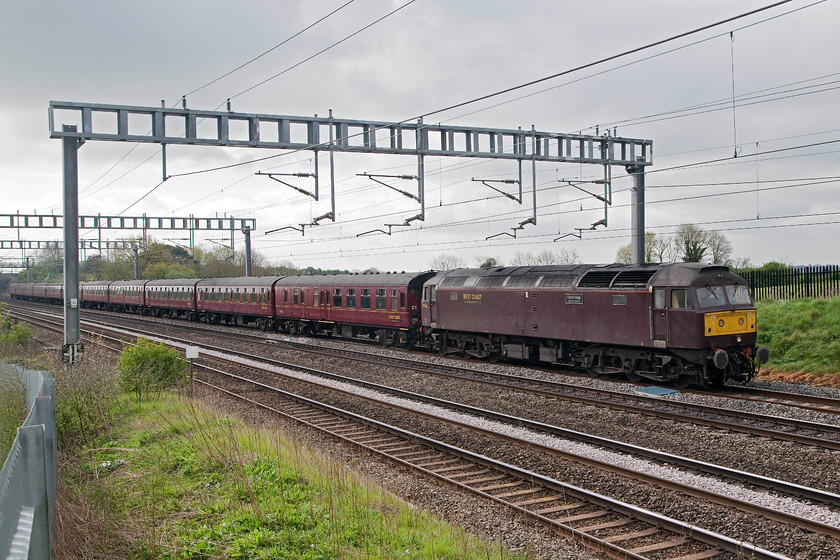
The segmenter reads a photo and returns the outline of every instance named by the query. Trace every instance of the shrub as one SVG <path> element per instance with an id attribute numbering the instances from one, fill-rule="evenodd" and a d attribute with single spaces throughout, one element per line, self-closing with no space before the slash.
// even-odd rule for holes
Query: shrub
<path id="1" fill-rule="evenodd" d="M 54 362 L 50 365 L 56 385 L 56 419 L 59 444 L 65 448 L 70 447 L 79 441 L 87 442 L 108 428 L 111 421 L 113 411 L 117 404 L 118 386 L 113 358 L 96 344 L 90 344 L 71 367 L 64 367 L 58 356 L 54 356 Z"/>
<path id="2" fill-rule="evenodd" d="M 32 332 L 30 327 L 24 323 L 14 323 L 8 313 L 5 305 L 0 301 L 0 345 L 6 346 L 13 345 L 21 346 L 26 344 L 32 337 Z"/>
<path id="3" fill-rule="evenodd" d="M 138 401 L 142 400 L 144 394 L 150 392 L 156 392 L 179 385 L 186 380 L 185 370 L 187 363 L 176 350 L 167 347 L 162 343 L 155 343 L 141 337 L 132 345 L 124 345 L 123 349 L 117 364 L 117 369 L 120 375 L 120 387 L 124 390 L 134 393 Z"/>

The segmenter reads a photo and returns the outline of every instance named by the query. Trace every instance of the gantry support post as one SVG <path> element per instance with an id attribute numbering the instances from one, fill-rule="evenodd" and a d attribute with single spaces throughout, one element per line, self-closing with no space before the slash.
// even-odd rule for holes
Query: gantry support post
<path id="1" fill-rule="evenodd" d="M 79 139 L 68 136 L 63 138 L 63 173 L 64 177 L 63 204 L 63 235 L 64 247 L 63 256 L 64 278 L 64 356 L 71 365 L 80 351 L 79 300 L 79 237 L 78 228 L 79 224 L 78 201 L 78 149 L 82 143 Z M 63 132 L 76 132 L 76 125 L 63 125 Z"/>
<path id="2" fill-rule="evenodd" d="M 244 235 L 245 253 L 245 277 L 252 277 L 251 246 L 251 231 L 249 227 L 245 226 L 242 230 Z"/>
<path id="3" fill-rule="evenodd" d="M 633 177 L 633 186 L 631 189 L 631 260 L 632 264 L 645 264 L 645 185 L 644 164 L 626 166 L 626 170 Z"/>

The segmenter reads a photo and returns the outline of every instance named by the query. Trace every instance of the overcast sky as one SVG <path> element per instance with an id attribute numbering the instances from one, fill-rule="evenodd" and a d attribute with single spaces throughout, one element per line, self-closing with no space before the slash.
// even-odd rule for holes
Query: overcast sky
<path id="1" fill-rule="evenodd" d="M 50 2 L 3 0 L 0 22 L 0 213 L 61 213 L 62 171 L 61 141 L 49 139 L 47 112 L 50 100 L 145 106 L 175 106 L 185 93 L 189 109 L 215 110 L 230 96 L 234 112 L 311 116 L 315 115 L 378 121 L 399 121 L 586 64 L 768 5 L 770 1 L 519 2 L 496 0 L 416 0 L 389 17 L 293 69 L 285 71 L 405 4 L 409 0 L 357 0 L 225 2 L 216 1 Z M 646 177 L 646 230 L 670 236 L 681 222 L 722 231 L 733 243 L 735 257 L 748 258 L 756 265 L 775 260 L 796 264 L 837 263 L 840 232 L 840 64 L 837 34 L 839 2 L 794 2 L 620 59 L 426 119 L 430 121 L 468 126 L 593 134 L 617 127 L 618 136 L 653 140 L 654 156 Z M 325 268 L 424 270 L 438 254 L 450 254 L 475 267 L 489 256 L 508 263 L 517 252 L 575 250 L 585 262 L 613 262 L 618 248 L 630 242 L 629 177 L 623 167 L 613 167 L 613 200 L 606 229 L 555 239 L 604 218 L 603 204 L 561 181 L 602 177 L 601 166 L 537 163 L 537 225 L 486 241 L 530 217 L 531 167 L 525 163 L 525 204 L 520 206 L 470 178 L 515 179 L 516 163 L 476 159 L 426 157 L 426 219 L 387 235 L 357 235 L 418 214 L 418 203 L 356 174 L 415 174 L 415 157 L 337 153 L 335 160 L 337 221 L 299 231 L 264 232 L 308 222 L 329 211 L 329 195 L 316 202 L 255 172 L 312 173 L 312 153 L 223 148 L 169 146 L 166 171 L 173 175 L 276 155 L 273 159 L 210 173 L 171 178 L 131 208 L 125 215 L 257 218 L 252 247 L 273 262 Z M 79 149 L 80 214 L 116 215 L 148 193 L 161 179 L 160 146 L 90 141 Z M 3 230 L 1 239 L 61 239 L 60 230 Z M 275 46 L 345 4 L 338 12 L 252 63 L 207 87 L 201 87 Z M 320 158 L 321 194 L 330 190 L 328 157 Z M 209 249 L 223 234 L 200 235 L 196 241 Z M 182 233 L 160 233 L 157 238 L 183 244 Z M 416 190 L 412 181 L 392 181 L 399 189 Z M 294 179 L 301 188 L 313 189 L 312 179 Z M 109 239 L 125 238 L 133 232 L 110 232 Z M 20 257 L 15 250 L 0 252 L 2 257 Z"/>

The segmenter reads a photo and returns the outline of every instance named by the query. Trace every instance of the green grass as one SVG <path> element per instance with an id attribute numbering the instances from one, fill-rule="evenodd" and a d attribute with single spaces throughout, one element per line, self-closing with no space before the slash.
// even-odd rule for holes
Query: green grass
<path id="1" fill-rule="evenodd" d="M 16 436 L 17 430 L 26 418 L 27 413 L 25 389 L 22 383 L 18 380 L 13 372 L 3 372 L 0 376 L 0 466 L 2 466 Z"/>
<path id="2" fill-rule="evenodd" d="M 78 499 L 101 511 L 109 522 L 98 548 L 111 548 L 116 557 L 184 559 L 232 558 L 357 559 L 366 558 L 473 559 L 518 558 L 493 543 L 484 543 L 405 504 L 341 464 L 301 447 L 274 431 L 252 429 L 190 401 L 165 394 L 159 399 L 143 401 L 142 407 L 130 406 L 131 414 L 113 433 L 110 441 L 78 454 L 81 460 L 68 482 Z"/>
<path id="3" fill-rule="evenodd" d="M 807 298 L 788 301 L 766 300 L 757 303 L 759 332 L 758 343 L 768 346 L 770 353 L 769 368 L 784 372 L 797 372 L 802 371 L 818 374 L 840 373 L 840 298 L 824 299 Z"/>

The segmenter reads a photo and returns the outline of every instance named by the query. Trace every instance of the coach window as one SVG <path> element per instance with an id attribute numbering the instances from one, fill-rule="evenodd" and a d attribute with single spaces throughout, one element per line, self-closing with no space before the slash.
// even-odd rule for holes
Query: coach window
<path id="1" fill-rule="evenodd" d="M 666 301 L 665 294 L 665 290 L 661 288 L 655 288 L 654 291 L 654 309 L 664 309 Z"/>
<path id="2" fill-rule="evenodd" d="M 361 289 L 361 294 L 360 309 L 371 309 L 371 296 L 370 289 Z"/>
<path id="3" fill-rule="evenodd" d="M 299 301 L 299 289 L 297 288 L 295 288 L 293 294 L 293 303 L 294 305 L 298 305 Z"/>
<path id="4" fill-rule="evenodd" d="M 387 310 L 387 290 L 383 289 L 376 289 L 376 310 Z"/>
<path id="5" fill-rule="evenodd" d="M 346 303 L 346 308 L 356 308 L 356 289 L 351 288 L 347 290 Z"/>
<path id="6" fill-rule="evenodd" d="M 320 306 L 320 292 L 318 288 L 314 288 L 313 291 L 313 306 L 318 307 Z"/>
<path id="7" fill-rule="evenodd" d="M 333 307 L 339 308 L 342 307 L 342 300 L 341 289 L 337 288 L 333 289 Z"/>
<path id="8" fill-rule="evenodd" d="M 398 290 L 392 290 L 391 295 L 391 310 L 396 312 L 399 308 Z"/>

